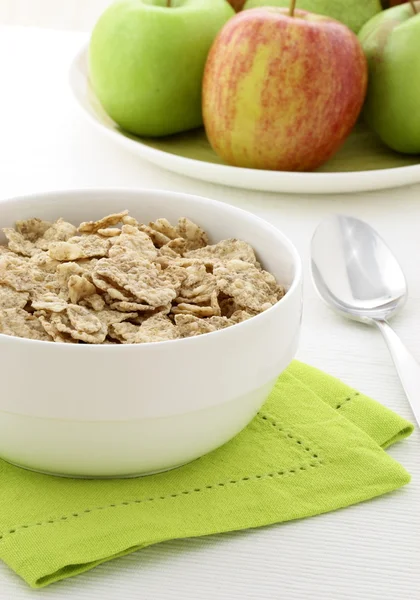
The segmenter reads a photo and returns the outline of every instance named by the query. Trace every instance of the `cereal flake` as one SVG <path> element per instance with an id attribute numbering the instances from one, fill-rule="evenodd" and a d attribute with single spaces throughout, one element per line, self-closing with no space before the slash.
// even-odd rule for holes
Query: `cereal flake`
<path id="1" fill-rule="evenodd" d="M 139 326 L 128 323 L 115 324 L 110 326 L 111 331 L 124 341 L 122 343 L 146 343 L 151 342 L 173 340 L 179 338 L 179 333 L 178 329 L 166 315 L 158 314 L 147 319 Z"/>
<path id="2" fill-rule="evenodd" d="M 79 225 L 78 230 L 80 233 L 89 234 L 96 234 L 99 230 L 104 229 L 118 225 L 128 214 L 127 210 L 118 213 L 111 214 L 97 221 L 84 222 Z"/>
<path id="3" fill-rule="evenodd" d="M 228 240 L 223 240 L 214 245 L 209 245 L 203 248 L 196 249 L 186 253 L 186 257 L 216 260 L 216 262 L 227 262 L 231 260 L 241 260 L 256 265 L 257 261 L 253 248 L 247 243 L 243 241 L 235 239 L 226 239 Z"/>
<path id="4" fill-rule="evenodd" d="M 224 265 L 216 265 L 214 269 L 214 274 L 217 280 L 217 285 L 220 291 L 226 295 L 232 297 L 238 306 L 244 309 L 260 312 L 274 305 L 277 301 L 277 297 L 273 290 L 276 283 L 274 277 L 266 272 L 258 269 L 252 264 L 236 259 L 228 262 Z"/>
<path id="5" fill-rule="evenodd" d="M 41 325 L 37 317 L 20 308 L 9 308 L 7 309 L 0 309 L 0 333 L 7 335 L 44 341 L 48 341 L 51 339 L 44 329 Z"/>
<path id="6" fill-rule="evenodd" d="M 190 337 L 213 332 L 227 327 L 231 324 L 229 318 L 217 316 L 212 316 L 206 319 L 200 318 L 190 314 L 179 314 L 175 316 L 175 322 L 178 327 L 179 331 L 181 337 Z"/>
<path id="7" fill-rule="evenodd" d="M 25 307 L 29 299 L 29 292 L 20 292 L 5 284 L 0 284 L 0 309 L 23 308 Z"/>

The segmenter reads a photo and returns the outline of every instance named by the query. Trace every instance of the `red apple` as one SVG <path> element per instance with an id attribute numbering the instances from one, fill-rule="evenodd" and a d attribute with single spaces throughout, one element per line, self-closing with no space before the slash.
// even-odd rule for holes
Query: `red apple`
<path id="1" fill-rule="evenodd" d="M 227 163 L 242 167 L 295 171 L 311 170 L 319 166 L 335 153 L 353 128 L 362 107 L 367 88 L 367 63 L 361 46 L 355 34 L 342 24 L 329 18 L 299 10 L 293 10 L 271 7 L 261 7 L 240 12 L 228 21 L 215 39 L 206 63 L 203 84 L 203 114 L 206 133 L 213 148 Z"/>

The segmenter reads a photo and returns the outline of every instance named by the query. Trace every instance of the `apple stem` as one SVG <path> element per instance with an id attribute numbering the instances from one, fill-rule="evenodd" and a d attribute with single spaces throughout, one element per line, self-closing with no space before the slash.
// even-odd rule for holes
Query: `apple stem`
<path id="1" fill-rule="evenodd" d="M 168 8 L 171 7 L 171 0 L 167 0 L 167 6 Z"/>
<path id="2" fill-rule="evenodd" d="M 289 12 L 289 14 L 292 18 L 294 15 L 294 13 L 296 5 L 296 0 L 291 0 Z"/>
<path id="3" fill-rule="evenodd" d="M 416 6 L 414 2 L 414 0 L 409 0 L 413 10 L 414 14 L 417 14 L 418 12 Z"/>

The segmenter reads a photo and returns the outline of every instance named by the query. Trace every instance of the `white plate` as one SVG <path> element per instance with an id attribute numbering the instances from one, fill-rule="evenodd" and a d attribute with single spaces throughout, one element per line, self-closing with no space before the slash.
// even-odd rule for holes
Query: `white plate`
<path id="1" fill-rule="evenodd" d="M 275 192 L 308 193 L 331 193 L 354 192 L 391 188 L 420 182 L 420 156 L 415 157 L 400 155 L 386 148 L 362 125 L 357 126 L 340 151 L 317 172 L 303 173 L 272 171 L 239 168 L 226 165 L 212 150 L 202 129 L 164 138 L 150 139 L 139 138 L 124 132 L 107 116 L 91 88 L 88 75 L 87 46 L 84 46 L 75 58 L 71 66 L 69 76 L 70 87 L 79 107 L 90 122 L 111 139 L 136 154 L 141 158 L 174 172 L 206 181 L 235 187 Z"/>

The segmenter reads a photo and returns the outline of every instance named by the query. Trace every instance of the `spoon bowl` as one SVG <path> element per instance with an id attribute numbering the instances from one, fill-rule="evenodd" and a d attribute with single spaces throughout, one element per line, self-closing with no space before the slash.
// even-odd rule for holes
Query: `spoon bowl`
<path id="1" fill-rule="evenodd" d="M 315 287 L 323 300 L 345 316 L 364 322 L 371 323 L 373 319 L 387 319 L 396 311 L 403 307 L 407 298 L 407 286 L 405 277 L 400 266 L 388 246 L 375 230 L 366 223 L 355 218 L 339 215 L 335 215 L 322 221 L 313 235 L 311 247 L 311 261 L 312 275 Z"/>

